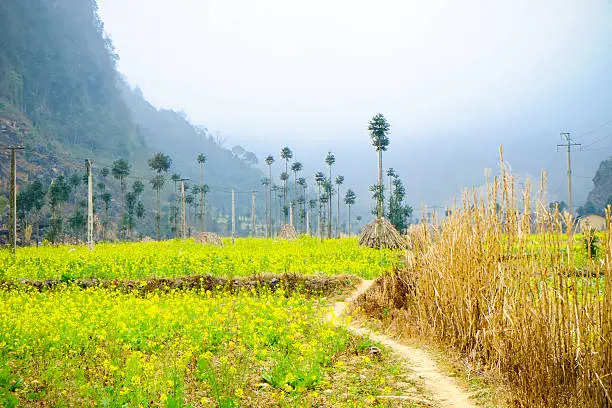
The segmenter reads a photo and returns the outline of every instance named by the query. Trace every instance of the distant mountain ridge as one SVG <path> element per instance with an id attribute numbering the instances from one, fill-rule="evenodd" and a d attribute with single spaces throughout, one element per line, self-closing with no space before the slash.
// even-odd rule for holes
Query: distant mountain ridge
<path id="1" fill-rule="evenodd" d="M 597 213 L 603 213 L 606 206 L 610 204 L 612 206 L 612 158 L 610 158 L 601 162 L 593 180 L 594 187 L 588 195 L 586 204 L 582 206 L 579 212 L 584 214 Z"/>

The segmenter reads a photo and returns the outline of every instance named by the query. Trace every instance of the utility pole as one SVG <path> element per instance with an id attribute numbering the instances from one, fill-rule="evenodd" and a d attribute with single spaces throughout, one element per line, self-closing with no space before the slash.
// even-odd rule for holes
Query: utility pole
<path id="1" fill-rule="evenodd" d="M 16 254 L 17 240 L 17 193 L 16 151 L 19 150 L 24 150 L 24 146 L 1 146 L 7 150 L 10 150 L 11 157 L 10 182 L 10 200 L 9 223 L 9 242 L 12 248 L 13 254 Z"/>
<path id="2" fill-rule="evenodd" d="M 256 230 L 255 232 L 256 227 L 256 223 L 255 204 L 255 191 L 253 191 L 252 194 L 252 204 L 251 202 L 252 207 L 251 232 L 251 236 L 254 237 L 256 236 Z"/>
<path id="3" fill-rule="evenodd" d="M 232 245 L 235 245 L 236 225 L 235 212 L 235 191 L 232 187 L 232 235 Z"/>
<path id="4" fill-rule="evenodd" d="M 85 160 L 88 177 L 88 205 L 87 228 L 87 241 L 89 250 L 93 251 L 94 247 L 93 230 L 94 219 L 93 218 L 93 178 L 92 173 L 93 169 L 92 162 L 90 159 Z"/>
<path id="5" fill-rule="evenodd" d="M 186 178 L 182 178 L 178 180 L 181 182 L 181 238 L 185 239 L 186 235 L 186 209 L 185 190 L 185 186 L 184 182 L 190 179 Z"/>
<path id="6" fill-rule="evenodd" d="M 559 134 L 567 141 L 563 144 L 558 144 L 557 147 L 567 147 L 567 160 L 568 168 L 567 172 L 568 182 L 568 199 L 569 213 L 571 217 L 573 209 L 572 204 L 572 194 L 571 173 L 572 175 L 571 166 L 571 150 L 572 146 L 581 146 L 581 143 L 574 143 L 571 138 L 569 133 L 563 133 Z"/>

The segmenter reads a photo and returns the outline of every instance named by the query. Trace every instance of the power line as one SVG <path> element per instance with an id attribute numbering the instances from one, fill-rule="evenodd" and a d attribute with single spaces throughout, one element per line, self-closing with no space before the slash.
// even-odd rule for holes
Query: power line
<path id="1" fill-rule="evenodd" d="M 583 148 L 586 150 L 590 149 L 588 148 L 612 136 L 612 132 L 590 143 Z"/>
<path id="2" fill-rule="evenodd" d="M 603 128 L 611 124 L 612 124 L 612 118 L 601 125 L 584 133 L 583 133 L 576 138 L 576 140 L 579 140 L 588 135 L 594 133 Z"/>

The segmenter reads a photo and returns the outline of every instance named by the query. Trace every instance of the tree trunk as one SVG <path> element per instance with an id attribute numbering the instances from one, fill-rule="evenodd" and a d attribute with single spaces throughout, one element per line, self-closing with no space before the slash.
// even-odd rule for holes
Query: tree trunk
<path id="1" fill-rule="evenodd" d="M 205 211 L 206 201 L 206 194 L 204 194 L 203 197 L 202 205 L 200 207 L 200 214 L 202 218 L 202 232 L 206 232 L 207 228 L 206 227 L 206 215 Z"/>
<path id="2" fill-rule="evenodd" d="M 293 208 L 295 209 L 296 208 L 295 204 L 297 204 L 297 172 L 294 172 L 294 204 Z M 294 218 L 296 221 L 296 230 L 298 229 L 297 226 L 299 225 L 299 221 L 298 217 L 294 217 Z M 299 214 L 299 205 L 297 205 L 298 211 L 297 209 L 296 214 Z M 293 213 L 292 216 L 293 218 Z"/>
<path id="3" fill-rule="evenodd" d="M 156 221 L 157 237 L 157 241 L 161 241 L 161 229 L 160 224 L 161 220 L 160 197 L 160 190 L 156 188 L 157 194 L 157 208 Z"/>
<path id="4" fill-rule="evenodd" d="M 322 212 L 321 193 L 321 187 L 319 184 L 318 191 L 318 204 L 319 208 L 318 215 L 318 230 L 321 240 L 323 239 L 323 233 L 322 216 L 321 218 Z"/>
<path id="5" fill-rule="evenodd" d="M 268 194 L 268 198 L 269 206 L 268 210 L 267 237 L 269 238 L 271 237 L 271 233 L 272 211 L 272 186 L 273 184 L 271 174 L 271 163 L 269 166 L 269 177 Z"/>
<path id="6" fill-rule="evenodd" d="M 337 206 L 336 233 L 337 237 L 340 237 L 339 225 L 340 221 L 340 184 L 338 184 L 337 193 Z"/>
<path id="7" fill-rule="evenodd" d="M 351 235 L 351 207 L 349 203 L 348 208 L 348 232 L 349 238 Z"/>
<path id="8" fill-rule="evenodd" d="M 383 187 L 383 172 L 382 167 L 383 169 L 382 156 L 382 150 L 378 150 L 378 183 L 380 187 L 381 191 L 380 192 L 380 196 L 377 201 L 378 201 L 377 206 L 377 214 L 378 218 L 382 218 L 383 216 L 383 209 L 384 201 L 382 189 Z"/>
<path id="9" fill-rule="evenodd" d="M 329 191 L 328 208 L 327 232 L 328 239 L 332 238 L 331 237 L 331 233 L 332 213 L 332 193 L 333 189 L 332 174 L 332 167 L 330 164 L 329 169 L 329 179 L 330 187 Z"/>
<path id="10" fill-rule="evenodd" d="M 203 164 L 200 164 L 200 212 L 199 216 L 200 232 L 204 232 L 203 215 L 202 209 L 203 197 L 203 190 L 202 192 L 203 184 Z M 196 216 L 197 218 L 197 213 Z"/>
<path id="11" fill-rule="evenodd" d="M 287 185 L 287 179 L 285 179 L 284 182 L 284 200 L 283 207 L 282 211 L 284 219 L 284 224 L 287 224 L 287 212 L 286 214 L 285 209 L 287 206 L 287 198 L 288 194 Z M 287 174 L 288 170 L 288 160 L 285 160 L 286 165 L 286 169 L 285 173 Z"/>

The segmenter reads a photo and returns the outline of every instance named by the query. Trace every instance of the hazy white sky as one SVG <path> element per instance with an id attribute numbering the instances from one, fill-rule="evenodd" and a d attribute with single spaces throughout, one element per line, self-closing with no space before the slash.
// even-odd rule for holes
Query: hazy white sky
<path id="1" fill-rule="evenodd" d="M 416 135 L 440 130 L 445 131 L 471 123 L 475 117 L 492 120 L 510 110 L 529 108 L 530 100 L 543 97 L 588 71 L 600 52 L 611 52 L 612 5 L 606 0 L 448 0 L 444 1 L 408 0 L 314 0 L 304 1 L 268 0 L 99 0 L 102 16 L 121 57 L 119 68 L 156 105 L 185 110 L 193 120 L 241 139 L 261 135 L 280 140 L 304 136 L 311 138 L 348 137 L 356 132 L 364 133 L 364 123 L 376 112 L 383 111 L 394 125 L 395 133 Z"/>
<path id="2" fill-rule="evenodd" d="M 240 143 L 261 155 L 276 151 L 285 144 L 305 151 L 314 140 L 322 157 L 327 149 L 337 150 L 341 143 L 359 140 L 368 150 L 367 123 L 375 112 L 383 112 L 392 124 L 392 146 L 407 146 L 408 141 L 493 138 L 493 145 L 520 137 L 535 138 L 550 134 L 553 150 L 560 131 L 584 132 L 612 117 L 612 2 L 606 0 L 335 0 L 98 0 L 103 20 L 121 58 L 119 68 L 155 106 L 184 110 L 193 121 L 229 138 L 229 145 Z"/>

